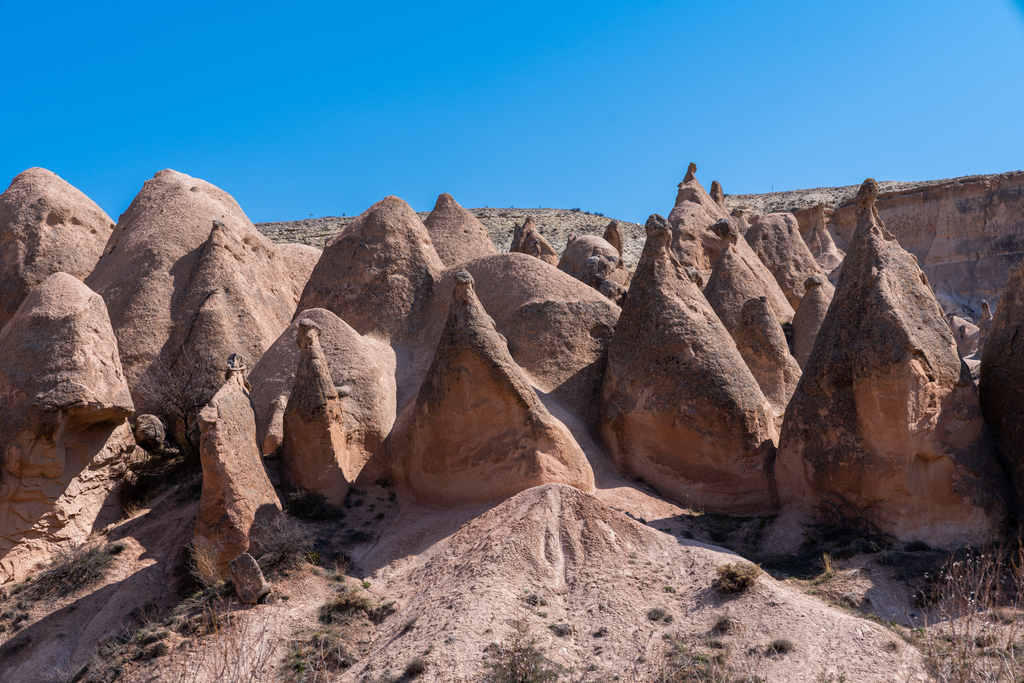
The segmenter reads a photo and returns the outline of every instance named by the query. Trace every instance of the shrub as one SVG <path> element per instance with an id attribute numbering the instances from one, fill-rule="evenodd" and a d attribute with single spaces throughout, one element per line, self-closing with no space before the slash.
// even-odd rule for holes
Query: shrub
<path id="1" fill-rule="evenodd" d="M 543 649 L 539 648 L 535 638 L 530 634 L 527 622 L 520 620 L 514 624 L 514 629 L 508 642 L 493 645 L 488 648 L 489 657 L 486 663 L 482 683 L 548 683 L 557 681 L 563 668 L 548 660 Z"/>
<path id="2" fill-rule="evenodd" d="M 311 550 L 312 538 L 309 532 L 300 525 L 285 516 L 278 516 L 272 519 L 259 521 L 254 527 L 252 542 L 260 555 L 258 559 L 262 570 L 269 573 L 279 570 L 299 566 L 306 561 L 306 554 Z"/>
<path id="3" fill-rule="evenodd" d="M 651 621 L 664 621 L 668 623 L 672 621 L 672 615 L 665 609 L 661 607 L 650 608 L 647 614 L 647 618 Z"/>
<path id="4" fill-rule="evenodd" d="M 571 635 L 573 630 L 570 624 L 564 623 L 553 623 L 549 625 L 549 629 L 558 637 L 567 637 Z"/>
<path id="5" fill-rule="evenodd" d="M 714 630 L 720 633 L 727 633 L 735 627 L 735 621 L 727 615 L 720 615 L 715 619 Z"/>
<path id="6" fill-rule="evenodd" d="M 188 546 L 190 555 L 189 568 L 191 575 L 204 591 L 210 592 L 221 583 L 217 566 L 218 558 L 221 550 L 221 546 L 204 537 L 195 537 Z"/>
<path id="7" fill-rule="evenodd" d="M 420 657 L 416 657 L 409 662 L 406 666 L 404 672 L 405 677 L 410 678 L 416 678 L 425 673 L 427 668 L 425 660 Z"/>
<path id="8" fill-rule="evenodd" d="M 716 571 L 718 575 L 717 584 L 719 591 L 726 593 L 740 593 L 744 592 L 754 585 L 761 572 L 759 565 L 744 562 L 730 563 L 716 567 Z"/>
<path id="9" fill-rule="evenodd" d="M 356 657 L 348 650 L 347 642 L 334 631 L 329 629 L 325 632 L 317 632 L 305 643 L 293 643 L 289 652 L 285 658 L 285 665 L 283 676 L 285 683 L 321 683 L 329 679 L 329 674 L 347 669 L 355 663 Z"/>
<path id="10" fill-rule="evenodd" d="M 41 573 L 31 587 L 35 597 L 65 596 L 98 583 L 104 578 L 116 555 L 120 554 L 127 546 L 123 542 L 104 546 L 88 543 L 82 544 L 72 544 L 55 552 L 47 569 Z"/>
<path id="11" fill-rule="evenodd" d="M 343 511 L 330 505 L 322 494 L 301 488 L 297 488 L 286 495 L 284 508 L 290 515 L 305 521 L 324 521 L 339 520 L 344 517 Z"/>
<path id="12" fill-rule="evenodd" d="M 361 593 L 353 591 L 345 591 L 323 604 L 319 609 L 318 615 L 321 622 L 325 624 L 340 623 L 346 623 L 353 617 L 361 613 L 368 616 L 375 608 L 373 601 L 367 596 Z"/>
<path id="13" fill-rule="evenodd" d="M 783 655 L 792 651 L 794 647 L 792 641 L 785 639 L 774 639 L 767 649 L 766 654 L 771 655 Z"/>

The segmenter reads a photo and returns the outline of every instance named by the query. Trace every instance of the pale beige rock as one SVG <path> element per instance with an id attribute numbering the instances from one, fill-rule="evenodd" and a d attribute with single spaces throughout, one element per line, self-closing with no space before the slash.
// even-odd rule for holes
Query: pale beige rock
<path id="1" fill-rule="evenodd" d="M 535 219 L 531 216 L 526 219 L 522 225 L 516 228 L 510 248 L 510 253 L 525 253 L 553 266 L 557 266 L 559 259 L 556 251 L 537 229 Z"/>
<path id="2" fill-rule="evenodd" d="M 859 223 L 845 260 L 839 284 L 799 384 L 786 411 L 775 470 L 782 502 L 814 513 L 821 505 L 848 505 L 860 510 L 882 531 L 904 541 L 919 540 L 938 547 L 986 543 L 997 537 L 1006 513 L 1006 483 L 996 461 L 970 374 L 962 363 L 942 311 L 913 256 L 904 251 L 878 218 L 874 205 L 878 185 L 871 179 L 864 182 L 858 199 Z"/>
<path id="3" fill-rule="evenodd" d="M 98 264 L 86 282 L 106 300 L 132 394 L 140 410 L 166 415 L 167 410 L 154 395 L 154 383 L 160 383 L 163 369 L 177 376 L 195 373 L 195 405 L 204 406 L 223 383 L 223 360 L 234 351 L 257 360 L 286 327 L 294 311 L 300 286 L 290 269 L 296 263 L 257 231 L 229 194 L 204 181 L 170 170 L 163 170 L 147 182 L 118 223 Z"/>
<path id="4" fill-rule="evenodd" d="M 777 428 L 781 428 L 783 415 L 797 385 L 801 372 L 798 363 L 790 353 L 782 327 L 772 314 L 764 297 L 747 300 L 742 309 L 736 336 L 737 349 L 775 412 Z"/>
<path id="5" fill-rule="evenodd" d="M 752 298 L 766 297 L 770 310 L 780 323 L 790 323 L 794 315 L 793 309 L 774 277 L 748 245 L 735 224 L 727 218 L 712 224 L 711 230 L 721 236 L 724 246 L 704 289 L 705 297 L 734 339 L 740 320 L 740 313 L 745 302 Z"/>
<path id="6" fill-rule="evenodd" d="M 603 282 L 612 281 L 627 289 L 630 281 L 629 272 L 621 258 L 620 254 L 612 244 L 602 238 L 590 235 L 586 235 L 578 237 L 571 236 L 558 263 L 559 269 L 599 291 Z"/>
<path id="7" fill-rule="evenodd" d="M 242 602 L 248 604 L 256 604 L 265 596 L 269 595 L 272 591 L 255 559 L 247 553 L 243 553 L 229 562 L 230 575 L 237 595 Z"/>
<path id="8" fill-rule="evenodd" d="M 790 213 L 774 213 L 760 217 L 745 233 L 745 240 L 774 277 L 794 310 L 799 310 L 799 305 L 804 293 L 804 283 L 808 277 L 818 274 L 825 274 L 814 258 L 801 236 L 796 218 Z"/>
<path id="9" fill-rule="evenodd" d="M 728 212 L 711 198 L 696 178 L 696 165 L 691 163 L 683 182 L 679 184 L 675 205 L 668 218 L 673 230 L 672 245 L 683 265 L 690 266 L 698 269 L 706 281 L 710 275 L 710 272 L 724 246 L 721 236 L 711 231 L 709 227 L 717 221 L 729 217 Z"/>
<path id="10" fill-rule="evenodd" d="M 796 312 L 792 321 L 793 355 L 801 368 L 805 368 L 812 351 L 817 336 L 833 298 L 835 289 L 828 279 L 820 275 L 811 275 L 804 283 L 804 296 L 801 302 L 801 306 Z"/>
<path id="11" fill-rule="evenodd" d="M 0 327 L 8 321 L 31 290 L 55 272 L 65 272 L 83 281 L 94 268 L 114 227 L 114 223 L 99 207 L 80 191 L 50 171 L 40 168 L 30 168 L 14 178 L 7 190 L 0 195 Z"/>
<path id="12" fill-rule="evenodd" d="M 464 269 L 454 274 L 453 303 L 433 360 L 414 401 L 403 413 L 387 443 L 394 474 L 419 500 L 444 505 L 501 501 L 529 487 L 555 482 L 567 484 L 588 492 L 594 488 L 593 471 L 567 428 L 550 414 L 509 352 L 505 342 L 473 291 L 473 277 Z"/>
<path id="13" fill-rule="evenodd" d="M 776 433 L 773 410 L 740 355 L 732 338 L 694 283 L 671 245 L 672 232 L 666 219 L 653 214 L 647 223 L 648 237 L 609 350 L 601 403 L 603 440 L 620 468 L 679 501 L 715 512 L 738 513 L 763 512 L 777 507 L 772 470 Z"/>
<path id="14" fill-rule="evenodd" d="M 134 408 L 117 353 L 117 346 L 103 300 L 72 275 L 59 272 L 48 277 L 28 295 L 13 318 L 0 330 L 0 456 L 4 465 L 0 473 L 0 583 L 22 577 L 61 545 L 81 543 L 94 531 L 116 520 L 121 511 L 116 490 L 129 461 L 136 456 L 136 446 L 128 419 Z"/>
<path id="15" fill-rule="evenodd" d="M 472 259 L 497 253 L 497 250 L 486 229 L 474 215 L 458 204 L 450 194 L 444 193 L 438 196 L 433 210 L 424 222 L 436 252 L 445 266 L 455 266 Z"/>
<path id="16" fill-rule="evenodd" d="M 249 550 L 251 534 L 256 526 L 269 520 L 281 513 L 281 504 L 269 480 L 257 446 L 255 421 L 245 379 L 246 364 L 236 353 L 227 358 L 226 380 L 208 405 L 199 412 L 201 433 L 200 452 L 203 472 L 202 491 L 194 536 L 205 540 L 216 554 L 218 570 L 222 579 L 230 578 L 229 562 Z"/>
<path id="17" fill-rule="evenodd" d="M 284 260 L 286 272 L 291 276 L 293 283 L 293 290 L 301 293 L 305 286 L 322 253 L 320 249 L 302 243 L 286 243 L 276 245 Z"/>
<path id="18" fill-rule="evenodd" d="M 955 339 L 960 357 L 967 358 L 973 356 L 979 350 L 980 332 L 980 328 L 970 321 L 957 316 L 950 316 L 948 320 Z"/>
<path id="19" fill-rule="evenodd" d="M 301 319 L 312 321 L 320 330 L 318 343 L 326 359 L 328 371 L 336 387 L 346 386 L 349 394 L 341 404 L 347 458 L 343 464 L 347 481 L 355 481 L 367 464 L 378 453 L 396 418 L 396 353 L 386 344 L 372 337 L 362 337 L 336 315 L 324 309 L 310 309 L 302 312 Z M 299 325 L 298 319 L 288 327 L 267 351 L 248 376 L 253 388 L 251 396 L 256 417 L 258 441 L 265 455 L 271 455 L 282 445 L 284 438 L 284 419 L 296 379 L 301 357 L 298 341 Z M 375 470 L 367 474 L 371 483 L 382 475 Z"/>
<path id="20" fill-rule="evenodd" d="M 845 257 L 845 251 L 839 248 L 827 227 L 829 219 L 832 215 L 834 209 L 824 204 L 818 204 L 812 207 L 794 212 L 794 216 L 797 220 L 803 240 L 818 264 L 826 274 L 830 274 L 837 270 Z"/>
<path id="21" fill-rule="evenodd" d="M 296 341 L 300 349 L 300 356 L 293 386 L 284 415 L 282 459 L 288 481 L 294 485 L 321 495 L 333 506 L 340 507 L 344 502 L 349 490 L 349 481 L 346 476 L 348 456 L 342 404 L 352 390 L 346 386 L 340 394 L 333 381 L 326 357 L 319 341 L 320 327 L 311 319 L 303 318 L 298 321 Z"/>

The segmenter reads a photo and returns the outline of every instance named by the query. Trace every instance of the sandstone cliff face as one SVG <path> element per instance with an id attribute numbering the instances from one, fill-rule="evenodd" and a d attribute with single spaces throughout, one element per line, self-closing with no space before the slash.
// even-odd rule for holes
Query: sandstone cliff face
<path id="1" fill-rule="evenodd" d="M 40 168 L 30 168 L 15 177 L 6 191 L 0 194 L 0 307 L 0 326 L 6 323 L 14 314 L 31 289 L 56 272 L 65 272 L 82 281 L 92 272 L 114 227 L 113 221 L 93 202 L 80 191 L 50 171 Z"/>
<path id="2" fill-rule="evenodd" d="M 594 488 L 593 473 L 583 452 L 573 439 L 568 429 L 548 412 L 508 350 L 505 342 L 473 291 L 473 277 L 463 269 L 454 274 L 453 302 L 434 359 L 412 405 L 403 413 L 387 444 L 395 476 L 417 497 L 428 502 L 447 505 L 500 501 L 530 487 L 553 482 L 568 484 L 588 492 Z"/>
<path id="3" fill-rule="evenodd" d="M 498 253 L 486 229 L 474 215 L 458 204 L 450 194 L 444 193 L 438 197 L 433 210 L 423 223 L 444 266 L 455 266 L 471 259 Z"/>
<path id="4" fill-rule="evenodd" d="M 114 492 L 136 447 L 127 418 L 134 409 L 118 356 L 117 346 L 103 300 L 73 276 L 56 272 L 34 289 L 0 333 L 0 490 L 0 582 L 23 577 L 34 565 L 48 558 L 58 546 L 85 541 L 89 534 L 116 520 L 121 510 Z"/>
<path id="5" fill-rule="evenodd" d="M 194 533 L 197 539 L 204 539 L 216 554 L 219 574 L 224 579 L 230 578 L 229 562 L 249 550 L 251 536 L 259 524 L 264 523 L 281 513 L 280 502 L 267 476 L 256 441 L 256 426 L 244 378 L 245 364 L 234 354 L 228 360 L 226 371 L 227 380 L 209 403 L 199 414 L 202 434 L 200 451 L 203 471 L 202 494 Z"/>
<path id="6" fill-rule="evenodd" d="M 724 326 L 689 276 L 671 244 L 672 232 L 666 220 L 656 215 L 647 220 L 648 237 L 608 353 L 608 363 L 602 393 L 602 437 L 619 467 L 673 498 L 717 512 L 762 512 L 777 507 L 772 470 L 776 435 L 773 411 Z"/>
<path id="7" fill-rule="evenodd" d="M 858 197 L 858 225 L 845 261 L 840 283 L 786 414 L 779 445 L 776 473 L 781 501 L 811 510 L 822 504 L 851 504 L 873 518 L 878 528 L 903 540 L 922 540 L 936 546 L 989 542 L 996 536 L 1005 514 L 1005 482 L 995 460 L 972 380 L 957 354 L 956 346 L 941 310 L 913 256 L 904 251 L 873 211 L 878 186 L 869 178 Z"/>
<path id="8" fill-rule="evenodd" d="M 796 218 L 790 213 L 775 213 L 760 217 L 745 233 L 745 240 L 772 274 L 794 310 L 798 310 L 804 291 L 804 282 L 812 275 L 824 273 L 802 238 Z"/>
<path id="9" fill-rule="evenodd" d="M 236 350 L 252 361 L 258 359 L 283 330 L 293 314 L 304 275 L 288 272 L 295 262 L 255 230 L 235 201 L 226 193 L 207 182 L 165 169 L 149 180 L 120 219 L 87 284 L 105 298 L 128 380 L 140 412 L 167 412 L 152 393 L 164 372 L 179 376 L 196 372 L 195 405 L 204 406 L 223 383 L 223 360 Z"/>

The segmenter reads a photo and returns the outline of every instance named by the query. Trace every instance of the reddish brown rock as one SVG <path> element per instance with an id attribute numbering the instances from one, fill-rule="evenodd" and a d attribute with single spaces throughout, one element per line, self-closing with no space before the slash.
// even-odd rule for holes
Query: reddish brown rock
<path id="1" fill-rule="evenodd" d="M 804 241 L 815 260 L 826 274 L 831 274 L 838 269 L 845 257 L 845 252 L 838 247 L 827 226 L 829 219 L 833 213 L 833 209 L 824 204 L 818 204 L 812 207 L 795 212 L 794 216 L 797 220 Z"/>
<path id="2" fill-rule="evenodd" d="M 30 168 L 15 177 L 6 191 L 0 194 L 0 327 L 8 321 L 31 290 L 55 272 L 65 272 L 83 281 L 94 268 L 114 227 L 113 221 L 93 202 L 80 191 L 50 171 L 40 168 Z"/>
<path id="3" fill-rule="evenodd" d="M 809 276 L 825 273 L 814 258 L 801 236 L 796 218 L 791 213 L 773 213 L 761 217 L 746 231 L 745 240 L 774 277 L 793 309 L 798 310 L 804 291 L 804 283 Z"/>
<path id="4" fill-rule="evenodd" d="M 794 311 L 772 275 L 748 245 L 735 224 L 727 218 L 712 225 L 711 230 L 720 236 L 724 246 L 704 289 L 704 295 L 729 332 L 734 336 L 739 325 L 741 311 L 747 300 L 764 296 L 772 313 L 780 323 L 792 322 Z"/>
<path id="5" fill-rule="evenodd" d="M 695 177 L 696 165 L 691 163 L 683 182 L 679 184 L 675 205 L 668 218 L 673 230 L 672 246 L 679 260 L 685 265 L 698 269 L 706 281 L 724 246 L 721 236 L 710 230 L 710 226 L 718 221 L 729 217 L 727 211 L 710 197 Z"/>
<path id="6" fill-rule="evenodd" d="M 989 542 L 996 538 L 1006 513 L 1006 484 L 995 459 L 971 377 L 960 359 L 944 315 L 914 257 L 903 250 L 879 219 L 874 207 L 878 184 L 869 179 L 863 184 L 858 200 L 859 220 L 836 292 L 786 415 L 779 446 L 776 470 L 781 502 L 814 512 L 821 505 L 848 505 L 863 511 L 880 530 L 903 540 L 921 540 L 938 548 Z"/>
<path id="7" fill-rule="evenodd" d="M 218 570 L 222 579 L 230 578 L 229 562 L 249 550 L 251 534 L 256 526 L 269 520 L 282 512 L 280 502 L 267 476 L 256 441 L 256 427 L 244 376 L 246 365 L 236 353 L 228 358 L 225 383 L 199 415 L 202 433 L 200 450 L 203 474 L 201 499 L 194 536 L 205 540 L 216 554 Z"/>
<path id="8" fill-rule="evenodd" d="M 537 228 L 535 219 L 531 216 L 526 219 L 522 225 L 516 227 L 510 249 L 510 253 L 524 253 L 539 259 L 553 266 L 557 266 L 559 261 L 558 254 Z"/>
<path id="9" fill-rule="evenodd" d="M 724 192 L 720 183 L 716 180 L 712 182 L 709 194 L 713 201 L 724 209 L 725 207 Z"/>
<path id="10" fill-rule="evenodd" d="M 294 291 L 302 292 L 322 253 L 319 249 L 305 244 L 295 243 L 286 243 L 276 245 L 284 259 L 286 272 L 292 277 Z"/>
<path id="11" fill-rule="evenodd" d="M 764 297 L 748 300 L 742 308 L 736 336 L 737 348 L 765 396 L 773 407 L 776 418 L 776 427 L 780 428 L 785 410 L 799 380 L 801 372 L 796 360 L 790 353 L 782 327 L 772 314 Z"/>
<path id="12" fill-rule="evenodd" d="M 603 282 L 609 280 L 628 289 L 630 275 L 620 254 L 614 246 L 602 238 L 590 235 L 579 236 L 571 236 L 558 264 L 559 269 L 599 291 Z"/>
<path id="13" fill-rule="evenodd" d="M 827 279 L 821 275 L 811 275 L 804 283 L 804 293 L 800 309 L 794 314 L 792 325 L 794 357 L 801 368 L 805 367 L 812 351 L 817 336 L 833 298 L 835 289 Z"/>
<path id="14" fill-rule="evenodd" d="M 423 221 L 436 251 L 445 266 L 455 266 L 472 259 L 498 253 L 486 229 L 474 215 L 458 204 L 450 194 L 444 193 L 438 196 L 433 212 Z"/>
<path id="15" fill-rule="evenodd" d="M 606 228 L 603 234 L 603 239 L 609 243 L 616 251 L 621 259 L 623 255 L 625 239 L 620 225 L 618 221 L 612 220 Z"/>
<path id="16" fill-rule="evenodd" d="M 981 300 L 981 312 L 979 324 L 979 329 L 978 354 L 982 356 L 990 332 L 993 318 L 991 311 L 989 302 L 986 300 Z"/>
<path id="17" fill-rule="evenodd" d="M 129 460 L 136 456 L 136 447 L 128 417 L 134 409 L 118 356 L 116 341 L 102 299 L 69 273 L 54 273 L 34 289 L 0 333 L 0 452 L 4 468 L 0 472 L 0 583 L 23 577 L 33 566 L 48 558 L 57 547 L 83 542 L 95 530 L 115 521 L 121 512 L 116 492 Z"/>
<path id="18" fill-rule="evenodd" d="M 456 272 L 451 310 L 433 361 L 413 403 L 402 414 L 387 444 L 396 477 L 417 497 L 428 502 L 447 505 L 501 501 L 525 489 L 550 482 L 569 484 L 587 492 L 594 488 L 593 471 L 566 426 L 551 416 L 510 354 L 504 340 L 474 293 L 472 276 L 465 270 Z"/>
<path id="19" fill-rule="evenodd" d="M 619 467 L 679 501 L 718 512 L 762 512 L 776 508 L 772 468 L 776 434 L 773 411 L 724 326 L 687 273 L 671 244 L 672 231 L 667 221 L 656 214 L 647 221 L 647 240 L 610 347 L 602 395 L 602 437 Z"/>

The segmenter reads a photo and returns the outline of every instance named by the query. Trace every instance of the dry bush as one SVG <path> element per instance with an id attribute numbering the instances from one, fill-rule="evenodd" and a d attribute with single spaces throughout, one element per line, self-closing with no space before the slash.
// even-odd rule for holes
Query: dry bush
<path id="1" fill-rule="evenodd" d="M 727 654 L 723 651 L 712 652 L 706 647 L 701 647 L 691 640 L 675 636 L 666 638 L 664 657 L 664 664 L 656 680 L 660 683 L 727 683 L 734 680 L 733 673 L 727 662 Z"/>
<path id="2" fill-rule="evenodd" d="M 306 642 L 294 642 L 285 660 L 283 675 L 284 683 L 327 683 L 334 678 L 336 673 L 349 668 L 355 663 L 356 657 L 349 649 L 347 640 L 335 629 L 330 628 L 325 631 L 316 633 Z"/>
<path id="3" fill-rule="evenodd" d="M 51 558 L 49 566 L 40 574 L 31 587 L 31 594 L 33 598 L 62 597 L 96 584 L 104 578 L 116 556 L 127 547 L 124 543 L 101 545 L 91 540 L 81 544 L 71 544 L 56 551 Z"/>
<path id="4" fill-rule="evenodd" d="M 301 488 L 297 488 L 286 494 L 284 510 L 299 519 L 310 522 L 341 520 L 344 516 L 344 512 L 330 505 L 322 494 Z"/>
<path id="5" fill-rule="evenodd" d="M 260 520 L 254 526 L 251 538 L 254 551 L 250 553 L 258 556 L 259 565 L 264 572 L 271 574 L 276 571 L 301 565 L 305 560 L 306 553 L 310 551 L 313 541 L 311 534 L 302 526 L 286 516 L 279 515 L 271 519 Z"/>
<path id="6" fill-rule="evenodd" d="M 717 577 L 717 586 L 720 591 L 726 593 L 739 593 L 744 592 L 755 584 L 761 573 L 760 566 L 745 562 L 729 563 L 716 567 Z"/>
<path id="7" fill-rule="evenodd" d="M 201 361 L 195 353 L 183 348 L 174 360 L 167 360 L 159 357 L 155 359 L 145 373 L 136 380 L 135 391 L 145 399 L 155 405 L 156 409 L 171 427 L 171 434 L 178 445 L 186 449 L 188 456 L 198 455 L 200 434 L 198 414 L 208 401 L 206 382 L 207 378 Z"/>
<path id="8" fill-rule="evenodd" d="M 171 683 L 197 683 L 211 681 L 222 683 L 269 683 L 275 680 L 273 661 L 274 648 L 272 638 L 275 613 L 272 609 L 264 608 L 253 609 L 242 612 L 230 612 L 226 603 L 208 605 L 204 610 L 205 629 L 206 635 L 184 642 L 179 648 L 172 650 L 166 667 Z"/>
<path id="9" fill-rule="evenodd" d="M 374 601 L 365 594 L 357 590 L 345 590 L 329 600 L 320 607 L 318 613 L 319 620 L 324 624 L 341 623 L 346 623 L 359 614 L 370 616 L 376 608 Z"/>
<path id="10" fill-rule="evenodd" d="M 545 652 L 537 643 L 536 639 L 530 632 L 528 622 L 524 619 L 516 621 L 513 625 L 513 630 L 507 641 L 489 646 L 486 651 L 488 656 L 484 666 L 485 670 L 482 679 L 482 683 L 550 683 L 558 680 L 563 671 L 561 666 L 547 659 Z"/>
<path id="11" fill-rule="evenodd" d="M 195 537 L 189 545 L 190 557 L 190 574 L 203 589 L 207 592 L 213 591 L 221 582 L 217 566 L 217 561 L 222 548 L 219 544 L 211 541 L 204 537 Z"/>

